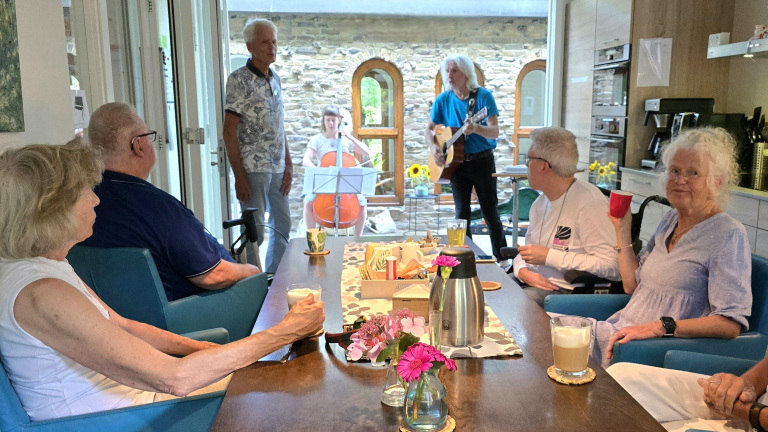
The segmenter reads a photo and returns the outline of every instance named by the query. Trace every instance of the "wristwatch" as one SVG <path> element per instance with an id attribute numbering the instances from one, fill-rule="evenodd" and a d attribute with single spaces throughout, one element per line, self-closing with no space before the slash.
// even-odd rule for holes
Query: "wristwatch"
<path id="1" fill-rule="evenodd" d="M 767 430 L 761 426 L 759 421 L 760 413 L 766 406 L 760 403 L 755 402 L 750 408 L 749 411 L 749 418 L 751 430 L 755 432 L 764 432 Z"/>
<path id="2" fill-rule="evenodd" d="M 677 325 L 675 321 L 672 317 L 665 316 L 661 317 L 662 325 L 665 331 L 663 337 L 673 337 L 676 329 Z"/>

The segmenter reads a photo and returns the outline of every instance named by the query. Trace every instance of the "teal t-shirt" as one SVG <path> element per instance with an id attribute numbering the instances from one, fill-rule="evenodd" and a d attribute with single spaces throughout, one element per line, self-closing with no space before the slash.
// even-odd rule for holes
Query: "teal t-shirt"
<path id="1" fill-rule="evenodd" d="M 436 98 L 431 110 L 431 119 L 433 123 L 453 127 L 461 127 L 464 123 L 467 112 L 467 106 L 469 98 L 461 100 L 457 97 L 453 91 L 445 91 Z M 496 148 L 497 144 L 496 139 L 488 139 L 483 137 L 478 134 L 472 134 L 465 140 L 465 154 L 472 154 Z M 484 107 L 488 108 L 488 117 L 494 116 L 498 116 L 499 113 L 492 93 L 486 89 L 479 87 L 477 96 L 476 107 L 473 111 L 473 114 Z M 487 125 L 486 119 L 479 124 Z"/>

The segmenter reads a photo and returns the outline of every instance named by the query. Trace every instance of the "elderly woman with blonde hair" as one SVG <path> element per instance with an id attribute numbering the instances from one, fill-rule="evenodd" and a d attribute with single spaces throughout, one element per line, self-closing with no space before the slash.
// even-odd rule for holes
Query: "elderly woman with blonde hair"
<path id="1" fill-rule="evenodd" d="M 722 128 L 701 128 L 688 130 L 664 148 L 662 159 L 665 170 L 661 177 L 669 201 L 673 207 L 663 218 L 643 252 L 638 257 L 633 254 L 630 231 L 631 217 L 629 212 L 621 219 L 609 216 L 615 228 L 620 271 L 625 292 L 632 295 L 627 305 L 606 320 L 597 323 L 593 356 L 607 367 L 610 363 L 614 342 L 622 344 L 631 340 L 667 337 L 685 337 L 734 338 L 748 327 L 747 318 L 751 312 L 751 258 L 748 238 L 744 226 L 722 210 L 728 198 L 728 188 L 736 182 L 737 170 L 734 154 L 734 139 Z"/>
<path id="2" fill-rule="evenodd" d="M 101 180 L 103 165 L 97 153 L 90 146 L 74 141 L 62 146 L 35 145 L 7 150 L 0 155 L 0 245 L 0 361 L 32 422 L 123 407 L 223 388 L 230 373 L 255 361 L 276 349 L 321 330 L 324 317 L 323 304 L 310 296 L 295 305 L 282 322 L 273 327 L 232 344 L 223 346 L 189 339 L 119 316 L 79 279 L 65 258 L 71 247 L 91 235 L 98 199 L 91 189 Z"/>

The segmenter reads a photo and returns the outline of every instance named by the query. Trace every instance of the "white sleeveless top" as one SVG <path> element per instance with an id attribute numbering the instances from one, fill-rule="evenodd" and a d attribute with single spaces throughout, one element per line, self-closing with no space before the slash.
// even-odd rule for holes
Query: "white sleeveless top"
<path id="1" fill-rule="evenodd" d="M 30 259 L 14 260 L 0 259 L 0 359 L 23 406 L 32 421 L 40 421 L 119 408 L 152 402 L 156 393 L 131 388 L 123 385 L 70 359 L 63 354 L 49 347 L 22 329 L 18 324 L 13 313 L 14 303 L 21 290 L 34 281 L 46 278 L 59 279 L 71 285 L 86 296 L 105 318 L 110 319 L 107 310 L 93 297 L 68 263 L 38 257 Z"/>

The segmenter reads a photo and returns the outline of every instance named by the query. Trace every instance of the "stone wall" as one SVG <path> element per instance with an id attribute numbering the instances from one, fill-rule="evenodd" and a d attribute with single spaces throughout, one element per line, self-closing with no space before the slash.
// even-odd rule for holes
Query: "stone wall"
<path id="1" fill-rule="evenodd" d="M 514 96 L 516 79 L 523 65 L 533 60 L 546 58 L 546 19 L 388 17 L 327 15 L 264 14 L 230 12 L 230 54 L 248 55 L 242 36 L 242 29 L 249 18 L 261 17 L 271 19 L 278 28 L 278 57 L 274 67 L 281 77 L 286 114 L 286 128 L 294 165 L 295 179 L 290 199 L 295 231 L 302 212 L 301 192 L 303 179 L 302 159 L 308 140 L 319 131 L 321 111 L 326 104 L 334 103 L 352 112 L 351 87 L 353 74 L 359 65 L 370 58 L 381 58 L 394 64 L 402 72 L 404 92 L 404 169 L 414 163 L 426 164 L 427 152 L 423 137 L 431 105 L 435 98 L 434 87 L 440 61 L 450 53 L 464 54 L 477 63 L 485 78 L 485 87 L 493 92 L 499 109 L 500 135 L 496 152 L 497 170 L 512 163 L 512 141 L 515 105 Z M 418 205 L 420 230 L 426 224 L 433 230 L 436 226 L 436 208 L 431 200 L 419 200 L 413 204 Z M 402 207 L 370 207 L 369 216 L 388 208 L 399 229 L 408 229 L 408 199 Z M 499 179 L 499 202 L 509 199 L 511 188 L 506 179 Z M 442 205 L 440 218 L 453 217 L 452 206 Z M 412 190 L 407 182 L 405 194 Z"/>

